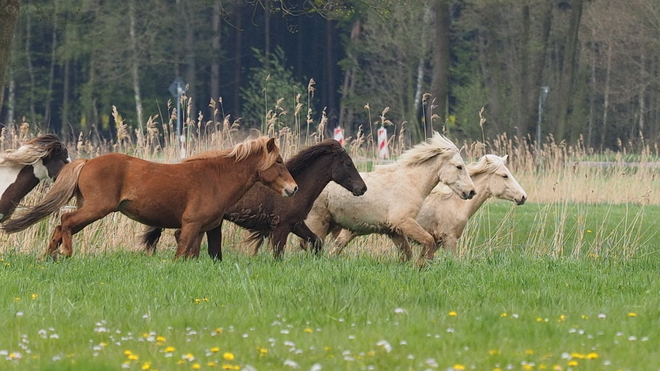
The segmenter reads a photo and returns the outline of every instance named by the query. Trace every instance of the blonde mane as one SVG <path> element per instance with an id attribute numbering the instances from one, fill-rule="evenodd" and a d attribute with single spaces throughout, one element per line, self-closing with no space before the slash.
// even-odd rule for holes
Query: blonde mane
<path id="1" fill-rule="evenodd" d="M 47 156 L 57 148 L 62 147 L 56 136 L 51 134 L 47 134 L 30 140 L 17 149 L 10 149 L 0 154 L 0 166 L 24 166 L 33 165 L 41 159 Z"/>
<path id="2" fill-rule="evenodd" d="M 418 144 L 403 153 L 397 162 L 403 165 L 413 166 L 418 165 L 434 157 L 448 153 L 454 154 L 459 152 L 459 151 L 455 144 L 449 140 L 449 139 L 437 132 L 434 132 L 434 136 L 426 141 Z"/>
<path id="3" fill-rule="evenodd" d="M 477 162 L 473 162 L 466 165 L 468 173 L 471 177 L 477 175 L 485 173 L 493 173 L 501 166 L 506 164 L 503 158 L 496 155 L 488 154 L 481 157 Z"/>
<path id="4" fill-rule="evenodd" d="M 232 148 L 223 150 L 212 150 L 201 152 L 184 160 L 184 162 L 222 157 L 234 157 L 236 162 L 238 162 L 253 154 L 262 153 L 268 153 L 268 156 L 265 160 L 265 162 L 261 169 L 266 169 L 272 165 L 277 160 L 279 153 L 279 148 L 269 153 L 267 152 L 266 145 L 270 138 L 266 136 L 262 136 L 255 139 L 246 141 L 238 144 Z"/>

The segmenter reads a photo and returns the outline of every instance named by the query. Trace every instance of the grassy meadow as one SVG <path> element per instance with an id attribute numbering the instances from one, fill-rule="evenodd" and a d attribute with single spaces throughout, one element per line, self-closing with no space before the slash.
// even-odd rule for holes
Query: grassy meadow
<path id="1" fill-rule="evenodd" d="M 571 148 L 549 142 L 540 152 L 503 137 L 487 143 L 465 143 L 465 160 L 475 160 L 484 153 L 510 154 L 509 167 L 530 198 L 522 207 L 498 200 L 488 201 L 469 222 L 456 255 L 440 251 L 428 266 L 419 271 L 412 262 L 402 264 L 388 238 L 373 235 L 356 238 L 339 257 L 328 254 L 329 245 L 320 257 L 299 250 L 293 237 L 282 261 L 275 261 L 267 248 L 252 258 L 241 242 L 245 232 L 227 222 L 223 229 L 224 261 L 215 264 L 203 253 L 198 260 L 173 261 L 173 231 L 165 232 L 156 255 L 149 258 L 141 249 L 138 238 L 144 227 L 116 213 L 92 224 L 74 237 L 74 257 L 56 262 L 40 259 L 58 218 L 54 215 L 23 232 L 10 235 L 0 233 L 0 329 L 0 370 L 195 370 L 200 369 L 263 370 L 657 370 L 660 359 L 656 344 L 660 338 L 660 239 L 656 227 L 660 222 L 660 191 L 655 164 L 658 155 L 647 148 L 621 150 L 638 154 L 632 158 L 610 153 L 607 165 L 592 164 L 603 159 L 580 147 Z M 180 149 L 166 143 L 161 148 L 147 135 L 131 143 L 119 137 L 116 144 L 104 146 L 82 137 L 71 147 L 73 157 L 91 157 L 113 150 L 160 161 L 175 161 Z M 239 140 L 226 122 L 217 132 L 191 140 L 187 153 L 231 145 Z M 378 162 L 370 153 L 370 143 L 359 136 L 349 140 L 347 148 L 363 171 Z M 278 137 L 287 157 L 304 146 L 287 134 Z M 28 205 L 39 199 L 49 186 L 44 183 L 24 201 Z M 392 141 L 393 157 L 405 148 Z M 21 134 L 2 136 L 7 142 Z"/>

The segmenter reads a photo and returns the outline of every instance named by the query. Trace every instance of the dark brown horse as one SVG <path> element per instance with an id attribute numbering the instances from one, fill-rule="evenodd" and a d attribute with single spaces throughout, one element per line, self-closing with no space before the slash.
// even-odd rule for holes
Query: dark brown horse
<path id="1" fill-rule="evenodd" d="M 89 224 L 116 210 L 143 224 L 165 228 L 180 228 L 181 232 L 175 257 L 198 257 L 200 248 L 199 243 L 202 233 L 206 232 L 210 244 L 219 249 L 221 238 L 221 224 L 225 209 L 239 199 L 257 182 L 262 182 L 282 196 L 293 196 L 299 188 L 284 165 L 274 139 L 261 137 L 255 140 L 242 143 L 229 150 L 203 152 L 178 164 L 160 164 L 117 153 L 104 155 L 90 160 L 82 159 L 65 166 L 50 191 L 42 202 L 17 219 L 7 221 L 3 228 L 10 233 L 20 231 L 56 211 L 75 195 L 78 202 L 78 210 L 61 215 L 61 225 L 56 228 L 46 253 L 55 258 L 61 244 L 62 255 L 72 256 L 72 236 Z"/>
<path id="2" fill-rule="evenodd" d="M 3 222 L 11 216 L 21 200 L 42 180 L 48 178 L 55 179 L 64 165 L 71 162 L 67 149 L 55 134 L 46 134 L 29 140 L 17 149 L 0 153 L 0 222 Z"/>
<path id="3" fill-rule="evenodd" d="M 287 161 L 286 166 L 301 189 L 294 198 L 281 198 L 264 186 L 257 184 L 225 212 L 224 218 L 252 232 L 248 240 L 254 244 L 252 253 L 256 254 L 265 237 L 269 237 L 276 257 L 281 257 L 289 233 L 293 233 L 312 243 L 317 252 L 323 243 L 303 222 L 315 200 L 326 185 L 332 180 L 357 196 L 364 194 L 367 189 L 351 158 L 338 142 L 330 139 L 302 150 L 295 156 Z M 153 252 L 162 232 L 160 228 L 150 228 L 143 237 L 148 251 Z M 216 258 L 221 252 L 209 243 L 209 255 Z"/>

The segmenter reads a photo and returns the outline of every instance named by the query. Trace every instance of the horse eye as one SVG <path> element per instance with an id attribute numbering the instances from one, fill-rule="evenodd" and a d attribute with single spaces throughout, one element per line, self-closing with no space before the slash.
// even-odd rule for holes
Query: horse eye
<path id="1" fill-rule="evenodd" d="M 463 166 L 461 165 L 459 165 L 455 167 L 460 171 L 463 170 Z"/>
<path id="2" fill-rule="evenodd" d="M 504 179 L 508 179 L 509 178 L 508 175 L 506 175 L 506 174 L 502 176 Z"/>

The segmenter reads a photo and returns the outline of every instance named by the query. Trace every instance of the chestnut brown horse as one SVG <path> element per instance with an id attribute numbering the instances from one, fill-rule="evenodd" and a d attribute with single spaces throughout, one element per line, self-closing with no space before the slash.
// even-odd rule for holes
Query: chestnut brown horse
<path id="1" fill-rule="evenodd" d="M 229 150 L 205 151 L 178 164 L 161 164 L 117 153 L 108 154 L 89 160 L 83 158 L 65 166 L 51 189 L 42 202 L 20 217 L 6 222 L 3 229 L 10 233 L 20 231 L 59 209 L 76 195 L 78 210 L 62 214 L 61 225 L 56 228 L 46 253 L 55 259 L 61 244 L 61 253 L 66 256 L 72 256 L 72 236 L 89 224 L 113 212 L 117 211 L 143 224 L 165 228 L 180 228 L 181 232 L 174 258 L 199 256 L 201 235 L 205 232 L 212 246 L 219 245 L 221 238 L 221 224 L 225 210 L 244 195 L 257 181 L 262 182 L 283 196 L 293 196 L 298 188 L 283 162 L 274 139 L 262 137 L 240 144 Z"/>
<path id="2" fill-rule="evenodd" d="M 304 221 L 314 202 L 325 186 L 332 180 L 356 196 L 364 194 L 367 188 L 352 160 L 340 143 L 331 138 L 318 144 L 305 148 L 286 162 L 286 166 L 301 189 L 294 198 L 281 198 L 267 187 L 257 183 L 236 203 L 227 209 L 224 218 L 252 232 L 247 240 L 252 244 L 253 254 L 257 253 L 265 238 L 269 237 L 276 259 L 281 256 L 289 234 L 293 233 L 305 240 L 311 242 L 317 253 L 323 241 L 310 231 Z M 161 228 L 149 228 L 143 238 L 149 253 L 154 251 L 161 234 Z M 216 259 L 221 251 L 216 251 L 213 246 L 209 245 L 209 255 Z"/>
<path id="3" fill-rule="evenodd" d="M 32 139 L 26 142 L 17 149 L 0 153 L 0 222 L 3 222 L 11 216 L 21 200 L 44 179 L 48 178 L 55 179 L 65 164 L 71 162 L 67 149 L 55 134 L 45 134 Z"/>

